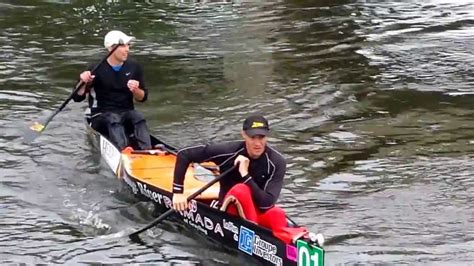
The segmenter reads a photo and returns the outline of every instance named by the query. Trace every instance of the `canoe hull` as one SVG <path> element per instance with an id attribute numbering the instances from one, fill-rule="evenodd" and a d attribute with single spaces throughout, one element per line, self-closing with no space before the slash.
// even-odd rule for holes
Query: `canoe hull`
<path id="1" fill-rule="evenodd" d="M 301 240 L 296 244 L 287 244 L 273 236 L 271 231 L 246 220 L 225 213 L 216 208 L 217 204 L 217 198 L 207 197 L 196 200 L 191 200 L 188 211 L 182 212 L 175 212 L 173 216 L 200 234 L 212 240 L 222 244 L 229 249 L 237 251 L 265 265 L 324 265 L 324 250 Z M 135 176 L 127 165 L 131 155 L 121 153 L 116 146 L 103 136 L 89 127 L 89 132 L 94 139 L 93 143 L 100 151 L 102 156 L 107 164 L 116 175 L 130 190 L 137 198 L 152 201 L 159 210 L 168 210 L 172 203 L 171 199 L 172 195 L 170 191 L 151 184 L 149 180 L 143 180 Z M 152 136 L 152 142 L 154 146 L 160 144 L 172 152 L 177 150 Z"/>
<path id="2" fill-rule="evenodd" d="M 175 212 L 174 217 L 191 227 L 201 234 L 215 241 L 225 244 L 227 248 L 234 250 L 238 250 L 266 265 L 311 265 L 309 264 L 298 264 L 298 247 L 294 245 L 284 243 L 274 237 L 271 231 L 235 216 L 226 215 L 221 211 L 210 206 L 215 206 L 216 201 L 207 202 L 192 200 L 189 205 L 189 210 L 182 212 Z M 122 180 L 128 185 L 133 193 L 138 196 L 146 197 L 161 209 L 169 209 L 172 203 L 171 199 L 172 195 L 170 192 L 149 186 L 125 172 L 122 172 Z M 317 250 L 312 250 L 312 254 L 317 254 L 317 258 L 318 264 L 312 265 L 323 265 L 324 261 L 324 251 L 317 247 L 310 247 Z M 300 251 L 303 255 L 308 253 L 308 259 L 310 252 L 309 247 L 307 251 Z"/>

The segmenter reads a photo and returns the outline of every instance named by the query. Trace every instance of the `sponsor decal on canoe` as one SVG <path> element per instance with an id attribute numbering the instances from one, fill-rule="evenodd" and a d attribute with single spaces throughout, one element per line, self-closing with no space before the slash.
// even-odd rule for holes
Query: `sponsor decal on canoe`
<path id="1" fill-rule="evenodd" d="M 104 137 L 100 135 L 100 149 L 102 156 L 105 160 L 106 162 L 113 171 L 115 173 L 117 173 L 118 166 L 120 161 L 121 155 L 120 151 L 109 141 Z"/>
<path id="2" fill-rule="evenodd" d="M 188 209 L 192 212 L 197 212 L 197 204 L 196 200 L 193 200 L 189 201 L 188 205 Z"/>
<path id="3" fill-rule="evenodd" d="M 236 241 L 240 240 L 239 239 L 239 230 L 237 226 L 236 227 L 232 221 L 226 221 L 224 218 L 223 220 L 223 225 L 224 229 L 229 231 L 233 233 L 233 239 Z"/>
<path id="4" fill-rule="evenodd" d="M 304 241 L 300 240 L 297 241 L 297 246 L 298 256 L 297 265 L 306 266 L 320 266 L 324 265 L 324 252 L 321 248 L 313 246 Z"/>
<path id="5" fill-rule="evenodd" d="M 276 255 L 277 253 L 277 246 L 260 238 L 257 234 L 255 237 L 254 248 L 253 253 L 258 256 L 274 264 L 275 265 L 282 265 L 283 263 L 282 258 L 281 258 Z"/>
<path id="6" fill-rule="evenodd" d="M 224 238 L 223 228 L 219 222 L 215 222 L 210 218 L 199 213 L 198 210 L 198 206 L 197 201 L 193 200 L 189 202 L 189 208 L 185 211 L 179 211 L 178 213 L 183 217 L 183 221 L 189 225 L 193 227 L 202 233 L 207 236 L 209 233 L 209 231 Z M 172 207 L 172 200 L 167 196 L 157 192 L 153 191 L 148 188 L 147 184 L 136 181 L 140 194 L 161 205 L 163 205 L 168 209 Z M 124 178 L 128 185 L 132 187 L 132 191 L 134 188 L 133 182 L 128 183 L 127 180 L 129 178 Z"/>
<path id="7" fill-rule="evenodd" d="M 254 231 L 251 230 L 241 225 L 240 230 L 238 248 L 244 252 L 250 255 L 252 255 L 253 248 L 253 244 L 255 235 Z"/>
<path id="8" fill-rule="evenodd" d="M 286 244 L 286 255 L 289 260 L 297 262 L 297 248 L 295 246 Z"/>
<path id="9" fill-rule="evenodd" d="M 183 221 L 193 227 L 207 236 L 210 231 L 222 237 L 224 237 L 222 226 L 219 222 L 214 222 L 213 220 L 206 216 L 201 215 L 198 211 L 198 206 L 196 200 L 191 200 L 188 206 L 190 207 L 185 211 L 180 211 L 179 214 L 184 218 Z"/>
<path id="10" fill-rule="evenodd" d="M 167 196 L 157 192 L 153 191 L 148 188 L 147 184 L 143 183 L 137 181 L 136 183 L 138 186 L 140 193 L 144 196 L 155 202 L 165 206 L 170 209 L 172 205 L 172 200 Z"/>
<path id="11" fill-rule="evenodd" d="M 283 265 L 283 259 L 277 256 L 277 246 L 260 238 L 254 231 L 249 229 L 244 226 L 240 226 L 240 230 L 238 248 L 242 251 L 250 255 L 254 254 L 255 255 L 262 258 L 267 261 L 275 265 Z"/>
<path id="12" fill-rule="evenodd" d="M 212 200 L 211 204 L 210 202 L 210 207 L 215 209 L 219 209 L 219 201 L 217 200 Z"/>

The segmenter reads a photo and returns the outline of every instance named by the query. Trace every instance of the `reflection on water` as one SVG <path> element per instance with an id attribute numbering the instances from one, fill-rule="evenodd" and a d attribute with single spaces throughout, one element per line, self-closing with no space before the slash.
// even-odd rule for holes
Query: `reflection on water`
<path id="1" fill-rule="evenodd" d="M 84 105 L 71 103 L 57 116 L 38 140 L 30 146 L 21 143 L 22 131 L 28 122 L 44 117 L 64 100 L 87 63 L 98 61 L 103 54 L 103 35 L 114 27 L 138 37 L 132 48 L 132 55 L 144 64 L 147 85 L 150 90 L 149 102 L 139 107 L 145 114 L 152 131 L 177 146 L 238 138 L 242 118 L 250 112 L 262 112 L 270 119 L 272 130 L 270 141 L 288 158 L 288 174 L 280 201 L 294 220 L 314 231 L 323 232 L 329 240 L 326 259 L 330 265 L 341 263 L 348 264 L 386 263 L 390 264 L 439 263 L 467 264 L 474 259 L 472 252 L 474 215 L 469 208 L 474 196 L 470 152 L 474 150 L 471 64 L 472 58 L 473 4 L 469 1 L 414 1 L 399 3 L 383 3 L 359 1 L 301 1 L 283 0 L 260 3 L 251 1 L 63 1 L 4 1 L 0 2 L 0 118 L 1 123 L 0 148 L 1 244 L 0 261 L 4 263 L 161 263 L 176 263 L 214 265 L 243 262 L 213 245 L 204 245 L 191 233 L 182 235 L 172 222 L 154 230 L 147 236 L 154 246 L 135 246 L 122 236 L 150 220 L 151 206 L 132 200 L 96 155 L 85 135 L 82 117 Z"/>

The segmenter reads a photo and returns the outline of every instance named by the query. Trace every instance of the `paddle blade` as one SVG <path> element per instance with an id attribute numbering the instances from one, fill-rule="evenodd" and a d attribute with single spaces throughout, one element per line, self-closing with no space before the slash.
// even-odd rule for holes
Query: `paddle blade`
<path id="1" fill-rule="evenodd" d="M 28 126 L 24 134 L 23 142 L 27 144 L 28 144 L 34 141 L 37 137 L 41 135 L 41 134 L 46 128 L 50 121 L 61 111 L 63 107 L 60 107 L 60 108 L 53 112 L 49 114 L 46 118 L 39 122 L 37 121 L 33 122 L 30 126 Z M 70 100 L 68 100 L 64 103 L 66 103 Z"/>
<path id="2" fill-rule="evenodd" d="M 45 129 L 45 125 L 43 123 L 34 121 L 26 130 L 23 137 L 23 142 L 28 144 L 34 141 L 37 137 L 41 135 L 42 131 Z"/>
<path id="3" fill-rule="evenodd" d="M 141 244 L 145 244 L 144 243 L 139 236 L 139 234 L 137 233 L 133 233 L 129 235 L 130 240 L 135 243 Z"/>

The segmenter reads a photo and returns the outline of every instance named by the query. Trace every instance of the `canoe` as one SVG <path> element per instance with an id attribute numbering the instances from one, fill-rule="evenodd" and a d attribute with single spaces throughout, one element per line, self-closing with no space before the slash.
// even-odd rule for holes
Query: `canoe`
<path id="1" fill-rule="evenodd" d="M 274 236 L 271 231 L 239 217 L 231 215 L 217 209 L 219 186 L 218 182 L 194 200 L 190 201 L 188 210 L 184 212 L 174 212 L 174 218 L 205 237 L 221 244 L 228 249 L 234 250 L 265 265 L 298 265 L 319 266 L 324 265 L 324 249 L 318 246 L 316 240 L 299 239 L 294 243 L 287 244 Z M 177 149 L 156 137 L 151 136 L 153 149 L 129 152 L 122 152 L 105 136 L 95 130 L 87 124 L 87 128 L 94 145 L 100 150 L 101 157 L 120 180 L 125 183 L 132 193 L 139 199 L 152 201 L 159 210 L 168 210 L 171 206 L 173 174 Z M 220 173 L 212 165 L 202 166 L 195 164 L 189 167 L 187 171 L 184 186 L 184 192 L 188 197 Z"/>

